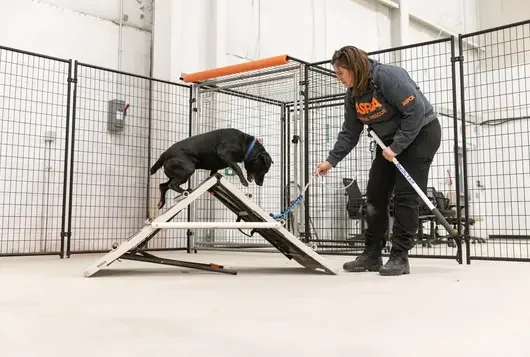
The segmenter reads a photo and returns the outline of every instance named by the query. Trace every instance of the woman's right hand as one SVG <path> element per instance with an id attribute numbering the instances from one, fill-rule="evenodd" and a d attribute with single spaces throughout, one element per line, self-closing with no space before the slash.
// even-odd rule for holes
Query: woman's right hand
<path id="1" fill-rule="evenodd" d="M 322 161 L 316 165 L 315 172 L 317 176 L 321 176 L 324 175 L 333 167 L 332 164 L 327 161 Z"/>

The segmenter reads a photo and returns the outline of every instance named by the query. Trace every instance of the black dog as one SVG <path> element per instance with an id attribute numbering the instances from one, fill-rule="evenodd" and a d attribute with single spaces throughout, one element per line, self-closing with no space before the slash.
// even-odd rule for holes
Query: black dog
<path id="1" fill-rule="evenodd" d="M 263 146 L 256 138 L 237 129 L 230 128 L 215 130 L 187 138 L 174 144 L 164 152 L 150 170 L 151 175 L 155 174 L 163 165 L 164 171 L 169 180 L 159 185 L 161 197 L 158 206 L 160 210 L 165 204 L 166 192 L 170 189 L 182 194 L 185 190 L 180 187 L 193 175 L 196 169 L 210 170 L 210 175 L 214 175 L 219 170 L 231 167 L 238 176 L 244 187 L 249 185 L 237 163 L 243 162 L 247 175 L 248 181 L 255 180 L 257 185 L 262 186 L 265 178 L 273 162 L 270 156 Z"/>

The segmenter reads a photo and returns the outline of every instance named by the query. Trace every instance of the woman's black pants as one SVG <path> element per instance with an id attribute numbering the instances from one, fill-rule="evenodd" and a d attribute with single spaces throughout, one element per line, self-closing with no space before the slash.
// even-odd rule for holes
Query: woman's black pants
<path id="1" fill-rule="evenodd" d="M 393 249 L 399 251 L 409 251 L 414 245 L 414 237 L 418 229 L 419 221 L 419 209 L 422 201 L 418 194 L 393 163 L 385 159 L 380 147 L 376 144 L 376 155 L 370 170 L 367 188 L 367 229 L 365 233 L 365 245 L 377 245 L 384 246 L 384 238 L 389 227 L 389 217 L 388 213 L 389 203 L 393 191 L 394 194 L 393 203 L 393 213 L 394 219 L 390 239 Z M 424 126 L 414 141 L 396 157 L 401 164 L 422 190 L 426 193 L 429 172 L 433 158 L 440 146 L 441 140 L 441 127 L 439 121 L 436 119 Z"/>

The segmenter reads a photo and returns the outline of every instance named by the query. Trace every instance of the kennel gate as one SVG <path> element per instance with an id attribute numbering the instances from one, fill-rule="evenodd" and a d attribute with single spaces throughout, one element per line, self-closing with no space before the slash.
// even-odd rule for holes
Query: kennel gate
<path id="1" fill-rule="evenodd" d="M 460 92 L 465 128 L 462 132 L 463 153 L 461 158 L 467 181 L 462 189 L 467 197 L 468 208 L 465 212 L 466 224 L 465 230 L 467 261 L 476 260 L 530 261 L 530 186 L 527 181 L 530 176 L 530 42 L 530 20 L 528 20 L 459 36 L 459 46 L 462 59 L 460 63 Z"/>

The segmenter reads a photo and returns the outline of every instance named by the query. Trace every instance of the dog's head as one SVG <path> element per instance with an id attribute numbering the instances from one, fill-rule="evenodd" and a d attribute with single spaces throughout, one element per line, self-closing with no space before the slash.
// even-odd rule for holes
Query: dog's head
<path id="1" fill-rule="evenodd" d="M 265 176 L 268 172 L 271 166 L 274 162 L 270 156 L 266 151 L 261 151 L 255 156 L 250 160 L 245 162 L 245 169 L 247 173 L 247 180 L 251 183 L 254 179 L 258 186 L 263 186 Z"/>

